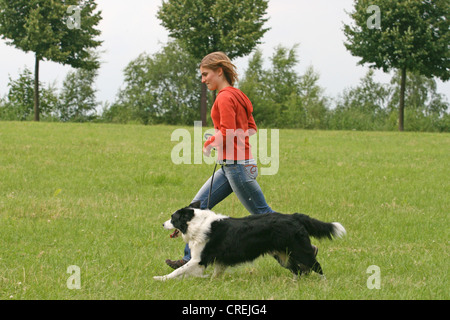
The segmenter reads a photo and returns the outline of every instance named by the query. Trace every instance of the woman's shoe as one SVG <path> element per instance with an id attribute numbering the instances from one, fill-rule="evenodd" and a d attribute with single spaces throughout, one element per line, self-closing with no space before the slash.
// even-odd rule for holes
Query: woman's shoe
<path id="1" fill-rule="evenodd" d="M 177 269 L 181 267 L 187 263 L 187 261 L 182 259 L 180 260 L 173 260 L 167 259 L 165 262 L 167 265 L 174 269 Z"/>

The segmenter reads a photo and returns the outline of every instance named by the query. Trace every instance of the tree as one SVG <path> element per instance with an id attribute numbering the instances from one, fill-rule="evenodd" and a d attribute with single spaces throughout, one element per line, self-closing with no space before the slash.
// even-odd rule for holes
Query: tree
<path id="1" fill-rule="evenodd" d="M 296 68 L 299 61 L 297 50 L 299 45 L 295 45 L 291 48 L 287 48 L 280 45 L 276 47 L 270 59 L 271 67 L 265 70 L 263 66 L 263 59 L 261 50 L 256 50 L 249 60 L 248 67 L 245 71 L 243 79 L 239 83 L 240 89 L 245 92 L 252 102 L 254 107 L 254 116 L 257 123 L 267 126 L 294 128 L 323 128 L 327 107 L 327 100 L 323 93 L 323 89 L 318 86 L 319 75 L 310 66 L 302 76 L 297 73 Z"/>
<path id="2" fill-rule="evenodd" d="M 19 75 L 18 79 L 13 79 L 9 78 L 7 99 L 4 100 L 2 111 L 0 111 L 0 119 L 9 120 L 18 120 L 23 121 L 32 119 L 33 114 L 34 92 L 34 88 L 35 86 L 32 71 L 25 67 L 23 71 Z M 58 104 L 58 99 L 55 86 L 53 85 L 49 85 L 45 88 L 39 91 L 43 116 L 48 118 L 53 116 Z M 42 88 L 42 83 L 39 84 Z"/>
<path id="3" fill-rule="evenodd" d="M 386 130 L 387 110 L 391 95 L 391 89 L 386 85 L 374 81 L 374 72 L 371 68 L 360 81 L 358 86 L 350 88 L 344 90 L 343 94 L 338 99 L 335 109 L 330 112 L 330 117 L 328 123 L 330 129 L 357 130 Z"/>
<path id="4" fill-rule="evenodd" d="M 86 70 L 88 69 L 78 69 L 75 71 L 69 71 L 69 72 L 63 82 L 63 87 L 60 95 L 59 104 L 59 118 L 63 121 L 88 121 L 91 115 L 95 110 L 98 104 L 96 100 L 96 90 L 94 85 L 98 72 L 96 69 Z"/>
<path id="5" fill-rule="evenodd" d="M 114 121 L 121 121 L 134 120 L 145 124 L 162 122 L 170 124 L 192 124 L 198 111 L 200 96 L 197 89 L 201 82 L 197 75 L 198 61 L 191 56 L 177 41 L 171 41 L 159 52 L 153 55 L 143 54 L 129 63 L 124 72 L 125 78 L 125 87 L 120 90 L 116 103 L 105 113 L 105 118 Z"/>
<path id="6" fill-rule="evenodd" d="M 299 100 L 299 84 L 300 78 L 295 69 L 295 67 L 299 61 L 297 52 L 298 44 L 296 44 L 290 49 L 289 49 L 280 45 L 275 48 L 274 53 L 270 59 L 272 64 L 272 68 L 266 72 L 265 80 L 266 84 L 267 95 L 271 102 L 271 109 L 275 111 L 276 115 L 272 116 L 272 123 L 278 127 L 285 125 L 295 126 L 291 123 L 299 120 L 292 114 L 298 115 L 299 108 L 301 108 Z"/>
<path id="7" fill-rule="evenodd" d="M 9 120 L 26 120 L 32 115 L 33 109 L 33 99 L 34 81 L 32 76 L 32 72 L 27 68 L 26 68 L 19 74 L 19 78 L 15 80 L 9 78 L 9 84 L 8 82 L 9 91 L 7 96 L 8 98 Z"/>
<path id="8" fill-rule="evenodd" d="M 312 65 L 307 68 L 307 69 L 304 75 L 300 77 L 300 81 L 299 85 L 300 91 L 300 100 L 305 113 L 305 122 L 303 127 L 309 129 L 324 129 L 325 125 L 324 121 L 326 117 L 328 109 L 327 107 L 328 103 L 328 98 L 324 94 L 324 89 L 319 86 L 318 83 L 320 76 L 314 69 Z"/>
<path id="9" fill-rule="evenodd" d="M 280 45 L 275 48 L 271 59 L 271 68 L 267 70 L 263 69 L 263 60 L 261 51 L 257 50 L 249 61 L 249 65 L 239 86 L 244 93 L 250 98 L 254 107 L 253 114 L 257 122 L 265 126 L 294 126 L 296 116 L 292 114 L 297 112 L 294 110 L 299 108 L 299 82 L 300 78 L 294 69 L 298 62 L 296 50 L 298 46 L 294 45 L 291 49 L 284 47 Z"/>
<path id="10" fill-rule="evenodd" d="M 75 68 L 94 69 L 99 67 L 99 62 L 91 58 L 89 49 L 98 47 L 102 42 L 94 39 L 101 32 L 94 28 L 101 19 L 101 12 L 94 13 L 97 6 L 94 0 L 68 0 L 64 1 L 42 0 L 0 0 L 0 34 L 2 38 L 8 40 L 7 44 L 11 45 L 26 52 L 34 52 L 35 56 L 34 107 L 34 120 L 39 121 L 40 108 L 39 99 L 39 63 L 45 59 L 66 65 L 70 65 Z"/>
<path id="11" fill-rule="evenodd" d="M 450 78 L 450 52 L 447 47 L 450 42 L 450 34 L 449 30 L 450 20 L 448 0 L 399 0 L 395 1 L 385 0 L 355 0 L 354 12 L 350 14 L 354 21 L 354 25 L 344 25 L 344 30 L 347 40 L 345 47 L 355 56 L 361 57 L 360 65 L 368 63 L 370 67 L 381 69 L 386 72 L 392 69 L 398 69 L 401 73 L 401 84 L 399 104 L 399 130 L 404 131 L 404 118 L 406 75 L 407 71 L 417 72 L 430 78 L 434 76 L 446 81 Z"/>
<path id="12" fill-rule="evenodd" d="M 239 82 L 239 87 L 250 99 L 254 108 L 253 115 L 256 121 L 259 125 L 263 124 L 267 126 L 268 122 L 267 120 L 274 117 L 275 113 L 273 106 L 268 100 L 267 93 L 267 89 L 266 72 L 263 68 L 263 58 L 261 49 L 257 49 L 248 61 L 248 66 Z"/>
<path id="13" fill-rule="evenodd" d="M 156 16 L 161 20 L 164 27 L 169 30 L 169 34 L 172 38 L 179 39 L 190 54 L 198 60 L 212 52 L 223 51 L 232 59 L 249 54 L 258 43 L 268 29 L 262 27 L 267 20 L 264 16 L 268 6 L 268 0 L 168 0 L 163 2 Z M 206 85 L 202 83 L 201 108 L 202 123 L 206 126 Z"/>
<path id="14" fill-rule="evenodd" d="M 407 72 L 407 78 L 405 92 L 405 104 L 409 106 L 405 113 L 405 117 L 407 121 L 405 127 L 410 130 L 419 131 L 449 131 L 450 128 L 447 121 L 449 116 L 447 112 L 449 108 L 449 104 L 444 95 L 437 92 L 436 81 L 420 74 L 411 72 Z M 392 110 L 398 104 L 400 93 L 401 74 L 398 71 L 393 77 L 391 81 L 393 88 L 393 93 L 388 108 Z"/>

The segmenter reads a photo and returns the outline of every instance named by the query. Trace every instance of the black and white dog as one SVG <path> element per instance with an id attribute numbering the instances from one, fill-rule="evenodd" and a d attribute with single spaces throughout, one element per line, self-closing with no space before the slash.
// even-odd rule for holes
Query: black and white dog
<path id="1" fill-rule="evenodd" d="M 326 223 L 309 217 L 303 214 L 288 215 L 279 213 L 252 215 L 242 218 L 233 218 L 218 214 L 211 211 L 199 209 L 200 201 L 189 206 L 176 211 L 163 225 L 166 230 L 176 229 L 171 237 L 176 237 L 181 232 L 184 241 L 189 244 L 191 251 L 191 261 L 167 275 L 154 277 L 155 280 L 165 281 L 164 280 L 186 276 L 202 277 L 204 271 L 208 265 L 215 264 L 213 277 L 219 275 L 229 266 L 252 261 L 263 254 L 271 254 L 284 267 L 290 270 L 294 275 L 305 274 L 312 270 L 323 276 L 322 269 L 315 256 L 309 236 L 332 239 L 332 236 L 338 238 L 346 234 L 344 227 L 339 223 Z"/>

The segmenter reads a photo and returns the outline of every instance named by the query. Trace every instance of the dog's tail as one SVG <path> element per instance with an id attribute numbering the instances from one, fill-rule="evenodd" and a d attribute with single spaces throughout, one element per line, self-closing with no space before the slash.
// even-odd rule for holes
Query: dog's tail
<path id="1" fill-rule="evenodd" d="M 332 237 L 336 238 L 340 238 L 346 235 L 346 231 L 344 227 L 340 223 L 336 222 L 330 223 L 323 222 L 303 214 L 295 214 L 297 219 L 305 228 L 310 235 L 316 238 L 323 238 L 328 237 L 326 238 L 332 239 Z"/>

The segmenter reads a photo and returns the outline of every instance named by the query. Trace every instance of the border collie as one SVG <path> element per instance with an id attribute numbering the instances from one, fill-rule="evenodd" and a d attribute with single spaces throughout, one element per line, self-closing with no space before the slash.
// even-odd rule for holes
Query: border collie
<path id="1" fill-rule="evenodd" d="M 233 218 L 215 213 L 209 210 L 199 210 L 200 202 L 196 202 L 175 212 L 163 225 L 166 230 L 176 229 L 171 237 L 177 237 L 180 233 L 191 250 L 191 260 L 171 273 L 164 276 L 154 276 L 155 280 L 163 281 L 184 276 L 202 277 L 207 266 L 214 264 L 213 278 L 219 275 L 228 267 L 251 261 L 264 254 L 270 254 L 278 261 L 281 266 L 287 268 L 293 273 L 295 278 L 299 275 L 308 273 L 312 270 L 323 276 L 323 271 L 315 256 L 309 237 L 322 238 L 341 237 L 347 233 L 343 226 L 338 222 L 327 223 L 311 218 L 306 215 L 297 213 L 290 215 L 278 213 L 272 213 L 253 215 L 242 218 Z"/>

